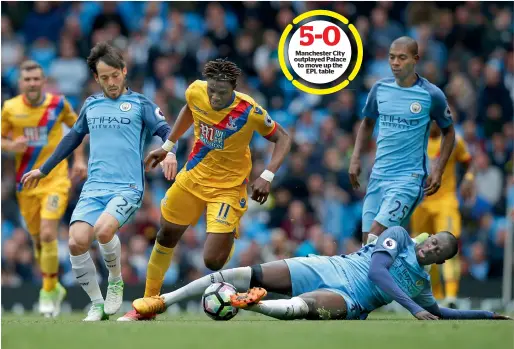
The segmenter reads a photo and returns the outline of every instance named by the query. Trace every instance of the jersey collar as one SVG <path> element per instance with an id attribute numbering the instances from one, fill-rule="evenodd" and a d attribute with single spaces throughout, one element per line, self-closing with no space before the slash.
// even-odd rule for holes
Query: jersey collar
<path id="1" fill-rule="evenodd" d="M 43 105 L 47 98 L 47 94 L 45 92 L 44 95 L 41 101 L 37 104 L 33 105 L 29 102 L 24 94 L 22 94 L 22 99 L 25 104 L 30 107 L 34 107 L 35 108 L 40 106 Z"/>

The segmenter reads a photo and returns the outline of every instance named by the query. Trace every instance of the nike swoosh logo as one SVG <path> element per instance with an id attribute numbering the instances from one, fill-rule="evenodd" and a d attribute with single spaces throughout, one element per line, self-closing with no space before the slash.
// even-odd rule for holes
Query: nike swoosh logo
<path id="1" fill-rule="evenodd" d="M 166 255 L 168 253 L 159 250 L 159 249 L 156 248 L 155 250 L 157 253 Z"/>
<path id="2" fill-rule="evenodd" d="M 78 279 L 86 275 L 88 272 L 85 273 L 81 275 L 76 277 L 76 279 Z"/>
<path id="3" fill-rule="evenodd" d="M 385 103 L 387 101 L 378 101 L 379 104 Z"/>
<path id="4" fill-rule="evenodd" d="M 117 258 L 116 256 L 114 259 L 109 261 L 110 260 L 105 260 L 104 258 L 104 261 L 108 263 L 111 262 L 115 261 Z"/>

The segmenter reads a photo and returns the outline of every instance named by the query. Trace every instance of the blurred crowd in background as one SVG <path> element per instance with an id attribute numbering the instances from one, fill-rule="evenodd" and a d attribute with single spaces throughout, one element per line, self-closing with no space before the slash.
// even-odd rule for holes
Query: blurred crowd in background
<path id="1" fill-rule="evenodd" d="M 360 190 L 352 190 L 347 173 L 355 137 L 368 91 L 376 80 L 392 75 L 388 64 L 388 47 L 398 36 L 409 35 L 418 40 L 421 58 L 417 72 L 446 92 L 458 133 L 466 142 L 477 170 L 474 196 L 466 201 L 461 200 L 463 273 L 480 281 L 501 277 L 508 215 L 514 213 L 514 179 L 512 175 L 514 75 L 513 37 L 514 31 L 512 3 L 476 2 L 458 3 L 394 2 L 243 2 L 237 3 L 179 2 L 2 2 L 1 37 L 2 103 L 17 94 L 18 64 L 29 57 L 42 65 L 48 78 L 47 91 L 65 95 L 77 112 L 87 96 L 100 91 L 84 61 L 94 43 L 107 40 L 123 50 L 128 67 L 130 87 L 156 101 L 171 125 L 185 102 L 184 92 L 190 82 L 200 78 L 203 65 L 210 59 L 226 57 L 237 63 L 244 73 L 237 88 L 257 100 L 275 120 L 288 129 L 294 140 L 293 148 L 284 165 L 277 174 L 269 200 L 262 207 L 250 200 L 249 209 L 242 222 L 241 237 L 228 267 L 251 264 L 313 253 L 327 255 L 350 253 L 360 248 L 360 217 L 365 189 L 374 159 L 374 141 L 364 155 Z M 319 8 L 332 10 L 344 15 L 357 27 L 364 44 L 364 61 L 361 71 L 348 88 L 328 96 L 307 95 L 291 86 L 278 67 L 277 46 L 282 30 L 299 13 Z M 15 198 L 13 155 L 2 153 L 2 285 L 16 286 L 24 281 L 38 282 L 39 274 L 35 267 L 28 234 L 25 230 Z M 143 203 L 134 220 L 121 229 L 123 277 L 126 284 L 144 283 L 148 258 L 159 226 L 160 202 L 169 185 L 158 168 L 147 175 L 148 184 Z M 165 280 L 166 284 L 190 280 L 206 273 L 202 257 L 205 223 L 203 219 L 185 233 Z M 67 246 L 69 220 L 78 198 L 82 183 L 73 183 L 69 206 L 60 228 L 59 253 L 64 285 L 74 284 Z M 271 155 L 272 144 L 256 135 L 252 142 L 253 165 L 252 180 L 262 172 Z M 178 153 L 179 167 L 183 166 L 191 148 L 192 134 L 190 130 L 181 140 Z M 102 278 L 108 277 L 96 247 L 97 268 Z M 158 138 L 148 143 L 148 150 L 161 145 Z"/>

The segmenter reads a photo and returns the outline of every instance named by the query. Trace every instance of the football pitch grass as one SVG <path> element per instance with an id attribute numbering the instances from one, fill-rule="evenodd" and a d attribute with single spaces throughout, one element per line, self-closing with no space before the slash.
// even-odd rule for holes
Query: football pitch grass
<path id="1" fill-rule="evenodd" d="M 367 321 L 278 321 L 256 314 L 238 316 L 227 322 L 216 322 L 201 314 L 189 315 L 161 315 L 157 321 L 130 323 L 119 323 L 114 320 L 122 314 L 116 315 L 113 320 L 94 323 L 85 323 L 80 321 L 86 314 L 66 314 L 56 319 L 47 319 L 34 315 L 15 315 L 3 313 L 2 318 L 2 349 L 101 349 L 128 348 L 227 349 L 233 348 L 250 349 L 286 348 L 303 349 L 338 348 L 343 349 L 374 348 L 408 349 L 444 349 L 448 348 L 483 349 L 514 349 L 514 321 L 417 321 L 407 315 L 396 315 L 388 313 L 373 314 Z"/>

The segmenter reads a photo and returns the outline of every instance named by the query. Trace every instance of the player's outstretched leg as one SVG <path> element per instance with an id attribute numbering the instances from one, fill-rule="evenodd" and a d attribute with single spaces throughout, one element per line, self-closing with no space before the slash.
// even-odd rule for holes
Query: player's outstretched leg
<path id="1" fill-rule="evenodd" d="M 165 309 L 173 304 L 196 297 L 200 297 L 208 286 L 217 282 L 226 282 L 231 284 L 239 291 L 244 291 L 254 287 L 265 287 L 271 291 L 287 295 L 291 293 L 291 283 L 288 266 L 283 260 L 269 263 L 247 267 L 236 268 L 213 273 L 196 280 L 181 288 L 169 293 L 158 296 L 141 298 L 134 301 L 133 305 L 136 311 L 143 315 L 162 313 Z"/>
<path id="2" fill-rule="evenodd" d="M 171 305 L 188 299 L 201 296 L 207 287 L 216 282 L 226 282 L 231 284 L 238 290 L 246 290 L 250 287 L 252 279 L 252 267 L 241 267 L 213 273 L 196 280 L 181 288 L 169 293 L 164 294 L 160 296 L 154 296 L 137 299 L 132 303 L 134 308 L 140 315 L 158 314 L 163 312 Z"/>
<path id="3" fill-rule="evenodd" d="M 266 294 L 265 290 L 261 288 L 254 288 L 245 293 L 234 295 L 231 298 L 232 305 L 239 308 L 263 314 L 277 319 L 284 320 L 304 319 L 313 320 L 335 320 L 346 319 L 347 313 L 347 307 L 345 299 L 340 295 L 327 290 L 319 290 L 303 294 L 297 297 L 293 297 L 289 299 L 272 300 L 262 301 Z"/>
<path id="4" fill-rule="evenodd" d="M 104 311 L 104 300 L 98 283 L 95 266 L 89 252 L 89 248 L 93 240 L 94 232 L 93 228 L 87 223 L 81 221 L 77 221 L 72 224 L 70 228 L 69 246 L 70 252 L 70 258 L 73 272 L 78 282 L 91 299 L 92 305 L 87 316 L 83 321 L 94 321 L 107 320 L 108 318 Z"/>
<path id="5" fill-rule="evenodd" d="M 123 299 L 123 294 L 124 284 L 121 275 L 121 244 L 116 232 L 119 226 L 118 219 L 107 213 L 102 213 L 94 227 L 95 234 L 99 243 L 101 253 L 106 266 L 109 272 L 107 293 L 106 294 L 104 310 L 107 315 L 113 315 L 120 309 Z"/>

